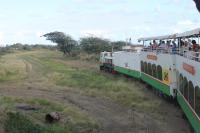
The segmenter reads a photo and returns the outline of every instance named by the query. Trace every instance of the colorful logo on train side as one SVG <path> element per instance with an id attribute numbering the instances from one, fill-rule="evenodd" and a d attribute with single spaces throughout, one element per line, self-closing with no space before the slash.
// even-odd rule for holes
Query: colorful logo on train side
<path id="1" fill-rule="evenodd" d="M 196 72 L 194 66 L 192 66 L 186 63 L 183 63 L 183 69 L 189 73 L 193 75 L 195 75 Z"/>
<path id="2" fill-rule="evenodd" d="M 154 60 L 156 61 L 157 60 L 157 56 L 155 55 L 147 55 L 147 59 Z"/>
<path id="3" fill-rule="evenodd" d="M 163 82 L 166 84 L 170 84 L 170 79 L 169 70 L 167 69 L 163 69 Z"/>

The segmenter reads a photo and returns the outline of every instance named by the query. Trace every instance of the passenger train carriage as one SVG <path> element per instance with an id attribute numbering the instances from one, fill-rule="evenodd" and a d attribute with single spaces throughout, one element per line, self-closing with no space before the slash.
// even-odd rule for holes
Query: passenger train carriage
<path id="1" fill-rule="evenodd" d="M 143 38 L 137 39 L 141 42 L 143 42 L 143 46 L 147 42 L 155 40 L 158 41 L 168 40 L 172 40 L 177 43 L 175 51 L 171 48 L 153 48 L 149 47 L 145 48 L 140 52 L 136 51 L 132 52 L 125 51 L 111 52 L 102 52 L 100 59 L 101 64 L 100 66 L 101 70 L 109 70 L 109 72 L 116 72 L 124 74 L 135 78 L 140 79 L 147 83 L 162 94 L 177 100 L 177 101 L 193 128 L 195 133 L 200 133 L 200 62 L 199 53 L 190 50 L 181 50 L 181 43 L 184 40 L 193 39 L 199 41 L 198 37 L 200 36 L 200 28 L 179 34 L 175 34 L 171 35 L 154 37 Z M 194 54 L 187 54 L 192 52 Z"/>
<path id="2" fill-rule="evenodd" d="M 114 71 L 125 74 L 129 76 L 131 76 L 135 78 L 140 78 L 140 70 L 141 72 L 140 67 L 141 69 L 140 64 L 140 53 L 136 52 L 131 52 L 123 51 L 119 51 L 121 52 L 117 52 L 113 53 L 113 59 Z"/>
<path id="3" fill-rule="evenodd" d="M 161 49 L 147 49 L 149 48 L 145 49 L 141 52 L 140 61 L 141 59 L 141 79 L 160 91 L 165 95 L 172 97 L 175 97 L 176 95 L 176 75 L 174 74 L 176 69 L 175 68 L 175 55 L 169 54 L 170 51 L 168 51 Z M 143 41 L 143 44 L 145 41 L 158 40 L 172 39 L 175 37 L 173 36 L 161 36 L 159 37 L 143 38 L 139 39 L 139 41 Z"/>
<path id="4" fill-rule="evenodd" d="M 182 53 L 176 55 L 176 59 L 177 79 L 178 88 L 177 94 L 177 99 L 179 104 L 186 115 L 189 121 L 197 133 L 200 133 L 200 86 L 200 69 L 199 54 L 198 51 L 194 57 L 193 55 L 187 56 L 180 56 L 184 54 L 180 54 Z M 199 41 L 200 31 L 200 29 L 197 29 L 190 31 L 179 34 L 177 36 L 178 39 L 193 38 L 193 39 L 198 38 L 198 42 Z"/>

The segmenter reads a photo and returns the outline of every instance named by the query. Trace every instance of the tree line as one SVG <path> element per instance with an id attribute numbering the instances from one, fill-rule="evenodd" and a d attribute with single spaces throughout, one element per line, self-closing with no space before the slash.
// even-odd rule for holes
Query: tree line
<path id="1" fill-rule="evenodd" d="M 51 32 L 44 35 L 41 37 L 45 37 L 47 41 L 48 40 L 52 42 L 57 44 L 57 48 L 61 51 L 62 51 L 64 55 L 71 55 L 74 53 L 72 52 L 82 51 L 86 52 L 89 54 L 98 54 L 103 51 L 113 51 L 111 50 L 117 51 L 122 50 L 122 46 L 129 45 L 131 45 L 130 44 L 124 41 L 111 41 L 107 39 L 96 37 L 84 37 L 79 39 L 78 41 L 73 38 L 73 37 L 62 32 L 54 31 L 56 32 Z"/>
<path id="2" fill-rule="evenodd" d="M 51 32 L 44 35 L 41 37 L 45 37 L 47 41 L 48 40 L 56 44 L 57 45 L 53 45 L 33 44 L 28 44 L 16 43 L 11 45 L 7 45 L 4 47 L 0 47 L 0 55 L 7 53 L 13 52 L 13 50 L 28 50 L 28 51 L 36 49 L 43 49 L 58 50 L 64 53 L 63 54 L 63 55 L 68 56 L 75 56 L 81 53 L 82 52 L 84 52 L 88 54 L 98 54 L 103 51 L 118 51 L 122 50 L 122 47 L 126 45 L 130 45 L 131 44 L 124 41 L 110 41 L 110 40 L 98 37 L 83 37 L 78 40 L 75 40 L 73 37 L 62 32 L 56 32 L 58 31 L 55 32 Z"/>

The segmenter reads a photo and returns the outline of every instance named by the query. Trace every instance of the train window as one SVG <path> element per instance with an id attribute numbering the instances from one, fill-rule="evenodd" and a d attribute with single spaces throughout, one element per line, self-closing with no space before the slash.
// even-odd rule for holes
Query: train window
<path id="1" fill-rule="evenodd" d="M 194 87 L 192 82 L 190 80 L 189 82 L 189 102 L 192 107 L 193 109 L 194 107 Z"/>
<path id="2" fill-rule="evenodd" d="M 147 74 L 149 74 L 148 68 L 148 64 L 147 62 L 146 73 Z"/>
<path id="3" fill-rule="evenodd" d="M 144 64 L 142 60 L 141 63 L 141 71 L 144 72 Z"/>
<path id="4" fill-rule="evenodd" d="M 197 87 L 195 87 L 195 110 L 199 117 L 200 117 L 200 89 L 197 85 Z"/>
<path id="5" fill-rule="evenodd" d="M 157 66 L 157 71 L 158 77 L 157 78 L 162 81 L 162 68 L 159 64 L 159 66 Z"/>
<path id="6" fill-rule="evenodd" d="M 147 63 L 145 61 L 144 66 L 144 72 L 147 73 L 148 69 L 147 70 L 148 66 L 147 68 Z"/>
<path id="7" fill-rule="evenodd" d="M 187 101 L 188 99 L 188 82 L 186 77 L 184 77 L 183 84 L 184 93 L 183 94 Z"/>
<path id="8" fill-rule="evenodd" d="M 156 78 L 157 78 L 156 65 L 154 63 L 152 66 L 152 76 Z"/>
<path id="9" fill-rule="evenodd" d="M 148 74 L 151 75 L 152 75 L 152 68 L 151 63 L 148 63 Z"/>
<path id="10" fill-rule="evenodd" d="M 180 74 L 179 79 L 179 84 L 181 93 L 183 94 L 183 89 L 184 91 L 183 84 L 183 78 L 182 74 Z"/>

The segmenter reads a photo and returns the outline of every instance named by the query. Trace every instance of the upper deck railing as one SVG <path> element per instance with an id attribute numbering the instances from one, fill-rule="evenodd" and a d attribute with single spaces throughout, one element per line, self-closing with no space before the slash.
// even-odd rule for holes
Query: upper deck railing
<path id="1" fill-rule="evenodd" d="M 196 52 L 192 50 L 190 50 L 179 48 L 166 48 L 168 49 L 162 48 L 155 48 L 157 49 L 149 48 L 145 48 L 141 51 L 146 52 L 152 52 L 156 54 L 162 54 L 160 53 L 165 54 L 169 54 L 174 55 L 174 54 L 182 56 L 191 60 L 197 61 L 200 62 L 200 52 Z"/>

